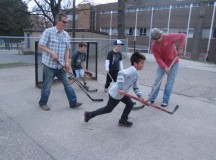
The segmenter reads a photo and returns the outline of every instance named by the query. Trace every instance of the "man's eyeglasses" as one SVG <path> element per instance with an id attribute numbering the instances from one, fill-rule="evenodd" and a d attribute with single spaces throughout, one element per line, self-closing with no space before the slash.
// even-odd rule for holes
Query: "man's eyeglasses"
<path id="1" fill-rule="evenodd" d="M 64 22 L 62 23 L 67 24 L 68 22 L 69 21 L 65 21 L 61 20 L 61 22 Z"/>

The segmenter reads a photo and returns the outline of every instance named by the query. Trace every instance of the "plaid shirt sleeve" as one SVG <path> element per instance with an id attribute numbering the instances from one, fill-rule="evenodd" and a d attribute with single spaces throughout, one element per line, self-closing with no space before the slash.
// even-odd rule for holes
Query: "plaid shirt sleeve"
<path id="1" fill-rule="evenodd" d="M 66 49 L 70 49 L 71 48 L 70 45 L 70 37 L 68 33 L 66 31 L 66 39 L 67 37 L 66 44 Z"/>
<path id="2" fill-rule="evenodd" d="M 49 35 L 47 28 L 43 33 L 40 39 L 39 44 L 46 46 L 48 45 Z"/>

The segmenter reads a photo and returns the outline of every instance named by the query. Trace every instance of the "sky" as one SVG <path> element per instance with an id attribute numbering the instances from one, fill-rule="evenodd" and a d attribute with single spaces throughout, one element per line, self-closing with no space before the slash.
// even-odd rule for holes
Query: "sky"
<path id="1" fill-rule="evenodd" d="M 95 5 L 99 4 L 103 4 L 108 3 L 118 2 L 118 0 L 75 0 L 76 5 L 77 5 L 83 2 L 83 1 L 88 2 L 90 2 Z M 33 0 L 31 0 L 29 4 L 28 3 L 29 8 L 31 8 L 35 5 L 34 4 Z M 69 1 L 68 0 L 63 0 L 62 1 L 64 2 L 65 1 L 65 3 Z M 69 0 L 70 1 L 73 2 L 73 0 Z M 24 0 L 22 1 L 26 1 L 28 0 Z"/>
<path id="2" fill-rule="evenodd" d="M 92 2 L 94 4 L 102 4 L 109 3 L 116 2 L 119 0 L 86 0 Z M 82 2 L 84 0 L 76 0 L 76 4 L 78 4 Z"/>

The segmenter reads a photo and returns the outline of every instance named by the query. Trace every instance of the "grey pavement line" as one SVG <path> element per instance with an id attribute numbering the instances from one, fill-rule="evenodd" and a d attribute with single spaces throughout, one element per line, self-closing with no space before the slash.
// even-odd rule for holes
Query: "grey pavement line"
<path id="1" fill-rule="evenodd" d="M 0 110 L 0 111 L 6 115 L 10 120 L 14 122 L 23 133 L 29 138 L 40 148 L 46 153 L 47 153 L 47 154 L 51 159 L 56 160 L 48 151 L 35 140 L 22 128 L 20 124 L 15 121 L 14 119 L 1 109 Z"/>

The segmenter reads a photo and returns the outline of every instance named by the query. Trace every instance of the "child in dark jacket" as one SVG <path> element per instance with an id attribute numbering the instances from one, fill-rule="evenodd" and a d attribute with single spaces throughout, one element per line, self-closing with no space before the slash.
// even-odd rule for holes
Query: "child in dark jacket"
<path id="1" fill-rule="evenodd" d="M 122 55 L 120 51 L 122 46 L 123 45 L 124 45 L 122 41 L 120 40 L 115 40 L 113 44 L 114 44 L 114 46 L 112 50 L 108 53 L 105 63 L 105 68 L 107 73 L 105 86 L 104 91 L 107 92 L 111 82 L 112 82 L 113 79 L 115 83 L 116 82 L 118 73 L 121 70 L 123 70 L 123 64 Z"/>

